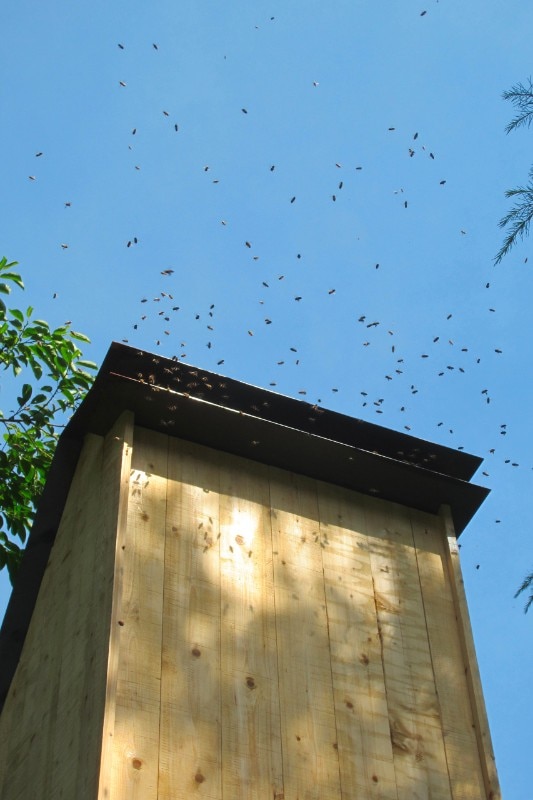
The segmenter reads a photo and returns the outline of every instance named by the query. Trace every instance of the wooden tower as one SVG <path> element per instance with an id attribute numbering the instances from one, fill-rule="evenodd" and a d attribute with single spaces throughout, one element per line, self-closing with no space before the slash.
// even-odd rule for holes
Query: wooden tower
<path id="1" fill-rule="evenodd" d="M 456 538 L 488 493 L 470 481 L 480 459 L 114 343 L 90 393 L 62 436 L 0 637 L 0 798 L 9 800 L 490 800 L 500 795 L 461 575 Z"/>

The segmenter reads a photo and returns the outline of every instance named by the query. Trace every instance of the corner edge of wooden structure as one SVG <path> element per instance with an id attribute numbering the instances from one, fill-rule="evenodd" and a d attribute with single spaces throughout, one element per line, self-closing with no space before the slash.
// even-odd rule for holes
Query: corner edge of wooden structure
<path id="1" fill-rule="evenodd" d="M 496 769 L 495 758 L 490 731 L 471 625 L 460 562 L 458 545 L 450 507 L 442 504 L 439 511 L 443 526 L 446 564 L 448 570 L 465 668 L 465 673 L 472 709 L 475 731 L 487 800 L 501 800 L 501 792 Z"/>
<path id="2" fill-rule="evenodd" d="M 119 652 L 118 628 L 114 622 L 117 617 L 122 597 L 123 545 L 126 533 L 129 487 L 133 445 L 134 425 L 134 414 L 127 410 L 121 413 L 104 439 L 103 490 L 106 496 L 103 503 L 105 517 L 104 524 L 110 535 L 115 537 L 114 565 L 111 592 L 111 609 L 108 621 L 108 658 L 104 704 L 102 712 L 101 737 L 101 745 L 97 796 L 98 800 L 107 796 L 103 782 L 108 772 L 111 756 L 111 744 L 109 740 L 113 735 Z"/>

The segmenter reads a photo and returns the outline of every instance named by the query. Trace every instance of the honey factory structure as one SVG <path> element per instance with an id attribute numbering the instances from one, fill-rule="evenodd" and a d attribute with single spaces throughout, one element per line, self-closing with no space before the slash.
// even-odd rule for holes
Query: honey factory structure
<path id="1" fill-rule="evenodd" d="M 476 457 L 117 343 L 111 346 L 90 392 L 62 434 L 0 635 L 0 797 L 4 800 L 443 800 L 498 800 L 500 793 L 460 568 L 457 539 L 488 493 L 470 481 L 482 460 Z"/>

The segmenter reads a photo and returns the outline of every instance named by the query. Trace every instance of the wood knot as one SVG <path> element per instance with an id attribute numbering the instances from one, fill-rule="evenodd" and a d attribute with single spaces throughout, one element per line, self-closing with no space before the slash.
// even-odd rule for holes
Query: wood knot
<path id="1" fill-rule="evenodd" d="M 372 781 L 375 783 L 379 782 L 378 781 L 378 776 L 374 774 L 372 776 Z"/>
<path id="2" fill-rule="evenodd" d="M 201 652 L 199 648 L 198 647 L 194 647 L 191 651 L 192 655 L 196 657 L 200 657 L 201 656 Z"/>
<path id="3" fill-rule="evenodd" d="M 353 703 L 349 700 L 345 700 L 345 706 L 346 704 L 347 708 L 352 709 L 354 708 Z"/>
<path id="4" fill-rule="evenodd" d="M 366 654 L 362 654 L 359 659 L 362 664 L 367 665 L 369 664 L 369 659 L 367 655 Z"/>
<path id="5" fill-rule="evenodd" d="M 237 544 L 242 545 L 244 544 L 244 539 L 242 535 L 238 535 L 234 537 Z"/>
<path id="6" fill-rule="evenodd" d="M 256 686 L 254 678 L 249 676 L 249 677 L 246 678 L 246 684 L 249 689 L 253 689 L 257 687 Z"/>
<path id="7" fill-rule="evenodd" d="M 140 770 L 142 767 L 142 760 L 138 758 L 133 758 L 131 764 L 132 762 L 132 767 L 137 770 Z"/>
<path id="8" fill-rule="evenodd" d="M 195 781 L 200 784 L 204 782 L 205 781 L 205 777 L 202 773 L 198 771 L 195 775 Z"/>

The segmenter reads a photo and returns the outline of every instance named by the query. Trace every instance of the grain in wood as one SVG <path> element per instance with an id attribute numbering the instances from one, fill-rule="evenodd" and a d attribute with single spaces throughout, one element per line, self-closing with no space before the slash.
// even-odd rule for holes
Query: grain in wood
<path id="1" fill-rule="evenodd" d="M 221 457 L 220 484 L 220 523 L 222 706 L 222 795 L 242 800 L 280 797 L 283 792 L 275 618 L 268 472 L 267 467 L 223 453 Z"/>
<path id="2" fill-rule="evenodd" d="M 471 706 L 465 674 L 467 668 L 460 643 L 455 609 L 446 562 L 442 525 L 439 517 L 412 510 L 411 519 L 425 613 L 432 663 L 442 722 L 447 766 L 453 800 L 478 800 L 485 795 Z"/>
<path id="3" fill-rule="evenodd" d="M 87 466 L 83 483 L 75 497 L 74 517 L 69 532 L 70 555 L 63 565 L 63 583 L 66 590 L 62 617 L 65 630 L 62 647 L 57 692 L 55 700 L 57 710 L 54 724 L 48 732 L 49 762 L 44 779 L 43 796 L 53 798 L 61 794 L 66 797 L 89 797 L 93 800 L 100 755 L 99 748 L 88 748 L 87 735 L 91 721 L 85 718 L 87 700 L 95 698 L 98 693 L 104 695 L 105 673 L 93 674 L 94 663 L 87 660 L 99 622 L 103 620 L 103 608 L 94 592 L 95 566 L 104 554 L 95 547 L 96 530 L 100 527 L 99 521 L 102 486 L 103 444 L 102 437 L 88 435 L 84 449 L 91 448 L 92 462 Z M 79 766 L 85 764 L 88 781 L 80 784 Z M 93 789 L 92 795 L 87 795 L 88 783 Z M 96 677 L 100 678 L 100 685 L 93 684 Z M 102 643 L 107 650 L 107 640 Z M 98 726 L 101 735 L 101 719 Z M 108 567 L 113 570 L 112 562 Z"/>
<path id="4" fill-rule="evenodd" d="M 438 697 L 436 692 L 415 548 L 408 510 L 400 506 L 369 497 L 364 503 L 369 536 L 374 541 L 370 558 L 381 644 L 391 736 L 398 793 L 400 797 L 410 793 L 414 797 L 433 797 L 451 800 L 451 790 L 446 761 Z"/>
<path id="5" fill-rule="evenodd" d="M 319 482 L 320 531 L 324 542 L 323 555 L 329 637 L 333 677 L 342 792 L 342 798 L 375 798 L 394 800 L 398 797 L 394 770 L 378 623 L 374 598 L 370 559 L 371 549 L 366 531 L 362 495 Z"/>
<path id="6" fill-rule="evenodd" d="M 1 796 L 7 800 L 29 796 L 36 791 L 39 799 L 53 796 L 71 786 L 75 777 L 82 722 L 77 712 L 72 717 L 72 704 L 80 700 L 79 691 L 83 683 L 77 649 L 84 646 L 87 633 L 80 624 L 78 601 L 87 606 L 88 581 L 83 579 L 80 597 L 76 583 L 79 578 L 71 566 L 82 560 L 89 526 L 95 512 L 94 502 L 102 448 L 102 438 L 89 434 L 82 449 L 60 524 L 43 579 L 20 659 L 0 721 L 0 739 L 5 760 L 5 778 Z M 64 726 L 70 730 L 69 758 L 63 759 L 59 746 Z M 74 669 L 73 682 L 67 668 L 69 663 Z M 68 664 L 63 665 L 63 653 Z"/>
<path id="7" fill-rule="evenodd" d="M 272 469 L 270 483 L 274 569 L 280 703 L 285 797 L 325 798 L 341 798 L 337 729 L 336 725 L 322 560 L 323 545 L 319 524 L 316 482 L 291 473 Z"/>
<path id="8" fill-rule="evenodd" d="M 159 800 L 184 800 L 192 795 L 217 800 L 221 797 L 220 580 L 219 557 L 219 529 L 218 454 L 207 448 L 177 440 L 169 440 L 169 479 L 166 530 L 163 637 L 162 646 L 160 763 L 159 770 Z"/>
<path id="9" fill-rule="evenodd" d="M 98 617 L 98 627 L 87 654 L 88 672 L 95 690 L 87 689 L 87 705 L 84 711 L 84 721 L 87 731 L 87 750 L 100 749 L 100 767 L 96 777 L 97 783 L 96 797 L 101 800 L 109 797 L 109 784 L 112 766 L 119 656 L 120 630 L 117 621 L 122 604 L 123 571 L 127 544 L 127 519 L 134 431 L 134 416 L 130 411 L 124 411 L 105 437 L 103 456 L 101 491 L 101 508 L 93 536 L 95 551 L 98 555 L 94 567 L 94 605 L 99 608 Z M 80 761 L 78 769 L 80 786 L 92 786 L 92 777 L 86 774 L 83 756 L 80 752 Z"/>
<path id="10" fill-rule="evenodd" d="M 117 619 L 112 621 L 120 627 L 113 751 L 108 796 L 114 800 L 156 800 L 158 788 L 162 619 L 168 444 L 167 436 L 135 426 L 126 539 L 123 564 L 121 604 Z"/>
<path id="11" fill-rule="evenodd" d="M 499 800 L 501 793 L 495 765 L 495 760 L 482 688 L 466 597 L 459 556 L 459 548 L 457 542 L 450 508 L 446 506 L 439 510 L 444 529 L 444 549 L 452 594 L 456 611 L 458 631 L 464 658 L 468 666 L 466 677 L 472 710 L 479 753 L 486 794 L 489 800 Z"/>

